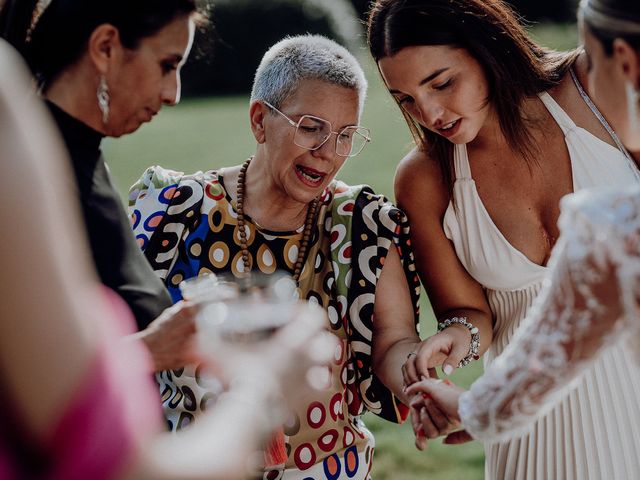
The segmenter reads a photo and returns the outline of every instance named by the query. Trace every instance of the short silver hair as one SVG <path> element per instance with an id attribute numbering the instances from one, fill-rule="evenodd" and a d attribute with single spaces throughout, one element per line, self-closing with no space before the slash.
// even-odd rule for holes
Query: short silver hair
<path id="1" fill-rule="evenodd" d="M 303 80 L 320 80 L 332 84 L 356 90 L 358 94 L 359 104 L 358 116 L 362 115 L 367 89 L 367 82 L 362 68 L 357 60 L 348 50 L 331 39 L 318 35 L 301 35 L 286 38 L 272 46 L 264 55 L 256 71 L 251 94 L 251 102 L 259 100 L 265 101 L 279 109 L 286 99 L 293 95 Z"/>

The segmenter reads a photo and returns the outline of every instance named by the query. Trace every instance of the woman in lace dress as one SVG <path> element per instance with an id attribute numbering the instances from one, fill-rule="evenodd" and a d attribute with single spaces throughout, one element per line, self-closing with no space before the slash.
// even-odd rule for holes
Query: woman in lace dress
<path id="1" fill-rule="evenodd" d="M 640 334 L 640 191 L 636 186 L 625 189 L 601 189 L 582 192 L 562 199 L 560 223 L 561 234 L 550 261 L 551 275 L 529 314 L 505 351 L 467 393 L 451 384 L 429 379 L 413 384 L 407 391 L 427 395 L 416 400 L 416 409 L 423 402 L 435 401 L 450 419 L 461 420 L 466 431 L 452 433 L 446 441 L 454 444 L 469 436 L 488 442 L 495 442 L 521 433 L 565 396 L 572 385 L 581 382 L 581 375 L 604 349 L 622 349 L 628 347 L 637 356 L 640 352 Z M 634 1 L 616 0 L 583 0 L 579 12 L 581 35 L 589 60 L 589 90 L 604 116 L 616 125 L 621 141 L 631 152 L 640 150 L 640 118 L 638 114 L 640 85 L 640 4 Z M 640 470 L 639 453 L 631 438 L 626 438 L 613 464 L 612 478 L 637 478 Z M 631 375 L 638 370 L 637 364 L 630 363 L 622 367 L 622 375 Z M 605 478 L 602 472 L 584 472 L 586 477 Z M 605 418 L 616 405 L 602 405 Z M 625 400 L 637 405 L 639 391 Z"/>
<path id="2" fill-rule="evenodd" d="M 625 186 L 638 183 L 638 171 L 633 159 L 618 143 L 617 136 L 581 87 L 587 80 L 587 56 L 578 51 L 560 57 L 539 47 L 528 38 L 511 11 L 501 0 L 378 0 L 369 16 L 369 44 L 385 83 L 403 111 L 419 145 L 400 164 L 396 178 L 396 197 L 409 217 L 418 269 L 443 331 L 423 342 L 404 366 L 408 384 L 419 379 L 429 368 L 443 363 L 445 374 L 484 353 L 487 368 L 504 351 L 542 287 L 548 271 L 547 262 L 558 235 L 559 200 L 568 193 L 600 185 Z M 486 478 L 584 478 L 589 475 L 613 478 L 618 470 L 618 457 L 626 448 L 640 449 L 640 440 L 633 427 L 640 423 L 640 406 L 626 401 L 640 392 L 640 375 L 625 370 L 631 360 L 627 351 L 616 349 L 604 353 L 565 398 L 522 436 L 486 445 Z M 440 422 L 425 432 L 428 437 L 437 436 Z"/>

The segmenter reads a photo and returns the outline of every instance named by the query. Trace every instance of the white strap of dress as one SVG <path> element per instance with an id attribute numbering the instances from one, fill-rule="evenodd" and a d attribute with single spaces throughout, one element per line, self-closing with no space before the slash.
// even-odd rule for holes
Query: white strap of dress
<path id="1" fill-rule="evenodd" d="M 572 129 L 576 128 L 574 121 L 569 116 L 552 97 L 546 92 L 539 93 L 539 97 L 556 122 L 560 127 L 565 135 Z"/>
<path id="2" fill-rule="evenodd" d="M 454 165 L 456 180 L 465 179 L 472 179 L 470 167 L 468 157 L 466 145 L 462 144 L 456 144 L 454 147 Z"/>

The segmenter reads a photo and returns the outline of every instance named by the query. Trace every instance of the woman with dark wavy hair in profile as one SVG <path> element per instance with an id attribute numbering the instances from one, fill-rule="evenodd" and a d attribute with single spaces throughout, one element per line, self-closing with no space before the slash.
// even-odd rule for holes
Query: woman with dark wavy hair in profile
<path id="1" fill-rule="evenodd" d="M 458 387 L 430 379 L 414 384 L 408 392 L 428 394 L 452 418 L 461 420 L 466 431 L 453 433 L 448 440 L 454 442 L 465 434 L 484 441 L 515 436 L 566 393 L 566 385 L 575 380 L 597 357 L 604 347 L 627 348 L 640 359 L 640 190 L 637 186 L 626 189 L 608 188 L 582 192 L 563 199 L 560 226 L 562 234 L 554 250 L 550 280 L 536 301 L 535 307 L 523 322 L 517 338 L 482 377 L 466 393 Z M 640 2 L 625 0 L 584 0 L 579 11 L 582 41 L 589 59 L 589 92 L 602 115 L 616 125 L 621 143 L 631 151 L 640 151 Z M 638 451 L 631 448 L 620 453 L 623 461 L 614 463 L 614 478 L 638 478 L 640 467 Z M 636 363 L 626 366 L 631 371 L 639 369 Z M 635 405 L 638 397 L 626 399 Z"/>
<path id="2" fill-rule="evenodd" d="M 550 254 L 558 236 L 559 200 L 566 194 L 596 186 L 637 186 L 640 177 L 635 156 L 624 148 L 616 132 L 625 132 L 617 116 L 604 117 L 586 93 L 588 58 L 582 50 L 558 55 L 531 42 L 507 5 L 500 0 L 378 0 L 369 14 L 369 45 L 385 83 L 400 106 L 416 140 L 416 148 L 401 161 L 396 177 L 396 198 L 409 217 L 418 269 L 439 321 L 439 333 L 424 341 L 404 365 L 406 383 L 416 382 L 431 367 L 442 364 L 445 374 L 484 354 L 487 370 L 513 340 L 520 324 L 544 285 Z M 486 478 L 637 478 L 640 441 L 634 427 L 640 423 L 637 395 L 640 390 L 640 371 L 627 369 L 633 362 L 629 352 L 618 345 L 605 350 L 556 404 L 551 405 L 522 435 L 506 439 L 499 435 L 486 437 Z M 449 409 L 432 416 L 432 400 L 416 404 L 414 428 L 430 438 L 437 436 Z M 554 370 L 562 368 L 562 355 L 554 362 L 534 364 L 541 382 L 551 380 Z M 509 405 L 518 413 L 527 411 L 527 406 L 537 398 L 534 390 L 525 403 Z M 546 330 L 550 339 L 562 338 L 564 329 Z M 506 381 L 516 381 L 523 372 L 514 370 Z M 495 426 L 492 416 L 479 420 Z"/>
<path id="3" fill-rule="evenodd" d="M 102 283 L 116 292 L 133 312 L 140 331 L 137 335 L 152 353 L 155 370 L 178 368 L 197 358 L 194 347 L 194 308 L 185 303 L 173 306 L 167 291 L 155 276 L 141 252 L 131 230 L 129 219 L 113 182 L 100 148 L 103 137 L 117 137 L 134 132 L 144 123 L 151 121 L 163 106 L 175 105 L 180 100 L 180 70 L 190 51 L 196 24 L 203 20 L 195 0 L 6 0 L 0 4 L 0 34 L 22 54 L 36 79 L 39 91 L 62 135 L 71 159 L 77 196 L 80 202 L 93 260 Z M 54 239 L 51 248 L 57 249 Z"/>

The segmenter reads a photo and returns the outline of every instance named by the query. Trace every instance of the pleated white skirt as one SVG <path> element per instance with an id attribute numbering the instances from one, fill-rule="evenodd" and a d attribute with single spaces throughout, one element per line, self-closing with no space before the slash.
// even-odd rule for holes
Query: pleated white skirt
<path id="1" fill-rule="evenodd" d="M 640 480 L 640 367 L 625 346 L 619 344 L 607 349 L 595 363 L 568 392 L 566 396 L 535 422 L 528 433 L 512 440 L 485 446 L 486 459 L 485 470 L 486 479 L 597 480 Z M 495 325 L 493 344 L 485 355 L 485 369 L 504 350 L 540 289 L 540 283 L 518 291 L 500 291 L 486 290 L 490 305 L 500 323 Z"/>

